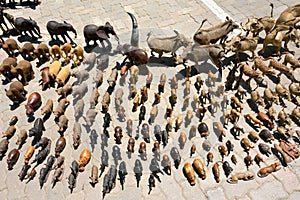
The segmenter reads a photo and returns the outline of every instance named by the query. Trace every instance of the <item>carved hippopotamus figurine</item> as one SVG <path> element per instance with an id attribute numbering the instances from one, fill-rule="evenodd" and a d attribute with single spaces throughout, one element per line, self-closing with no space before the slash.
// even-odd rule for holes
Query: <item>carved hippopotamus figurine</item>
<path id="1" fill-rule="evenodd" d="M 10 170 L 14 168 L 13 167 L 16 163 L 17 162 L 20 155 L 20 152 L 16 149 L 14 149 L 10 151 L 7 158 L 8 169 Z"/>
<path id="2" fill-rule="evenodd" d="M 79 171 L 83 172 L 85 168 L 85 164 L 86 166 L 90 160 L 91 156 L 91 152 L 87 149 L 85 149 L 81 152 L 80 156 L 79 165 Z"/>
<path id="3" fill-rule="evenodd" d="M 28 98 L 27 104 L 25 105 L 26 111 L 26 115 L 28 116 L 33 114 L 34 112 L 41 104 L 42 103 L 41 96 L 38 92 L 34 92 L 30 94 Z"/>

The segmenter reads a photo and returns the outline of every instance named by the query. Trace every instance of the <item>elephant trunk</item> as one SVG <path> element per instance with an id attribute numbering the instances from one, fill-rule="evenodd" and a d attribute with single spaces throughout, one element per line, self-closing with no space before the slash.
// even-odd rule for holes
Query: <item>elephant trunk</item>
<path id="1" fill-rule="evenodd" d="M 71 31 L 75 34 L 75 38 L 77 38 L 77 33 L 75 29 L 74 29 Z"/>
<path id="2" fill-rule="evenodd" d="M 114 36 L 117 41 L 119 42 L 119 38 L 116 33 Z"/>

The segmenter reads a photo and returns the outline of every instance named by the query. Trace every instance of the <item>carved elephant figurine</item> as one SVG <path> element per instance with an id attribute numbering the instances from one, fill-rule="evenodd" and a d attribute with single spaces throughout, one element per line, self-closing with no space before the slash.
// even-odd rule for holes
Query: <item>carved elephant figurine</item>
<path id="1" fill-rule="evenodd" d="M 27 30 L 28 31 L 30 35 L 33 39 L 37 39 L 38 38 L 32 33 L 35 33 L 38 37 L 39 38 L 41 38 L 40 31 L 40 29 L 35 20 L 31 19 L 32 18 L 26 19 L 22 17 L 17 17 L 15 20 L 15 28 L 19 31 L 21 36 L 22 36 L 23 31 L 25 34 Z"/>
<path id="2" fill-rule="evenodd" d="M 50 60 L 50 51 L 48 45 L 44 43 L 40 43 L 36 48 L 34 51 L 35 55 L 38 59 L 39 60 L 39 64 L 44 64 L 42 63 L 46 62 Z"/>
<path id="3" fill-rule="evenodd" d="M 78 67 L 84 59 L 85 58 L 84 53 L 84 49 L 80 46 L 79 45 L 77 46 L 73 49 L 72 49 L 70 53 L 70 57 L 73 61 L 74 63 L 72 64 L 76 67 Z"/>
<path id="4" fill-rule="evenodd" d="M 0 48 L 4 48 L 2 49 L 7 53 L 9 57 L 16 57 L 17 55 L 16 56 L 16 51 L 19 51 L 20 48 L 16 41 L 17 40 L 15 40 L 11 38 L 9 38 L 6 40 L 5 41 L 1 38 Z"/>
<path id="5" fill-rule="evenodd" d="M 14 69 L 13 67 L 11 71 L 12 75 L 18 79 L 18 76 L 21 75 L 22 77 L 23 84 L 26 85 L 28 84 L 28 75 L 30 75 L 30 78 L 33 79 L 34 79 L 34 72 L 32 66 L 30 62 L 26 60 L 21 60 Z"/>
<path id="6" fill-rule="evenodd" d="M 107 23 L 103 26 L 97 26 L 93 24 L 90 24 L 85 26 L 83 31 L 85 39 L 87 46 L 89 46 L 89 42 L 92 40 L 94 41 L 94 45 L 96 45 L 96 41 L 99 40 L 102 46 L 104 47 L 104 45 L 103 41 L 106 40 L 109 46 L 111 46 L 111 44 L 107 39 L 109 38 L 109 34 L 110 34 L 114 35 L 117 41 L 119 41 L 119 39 L 117 35 L 114 30 L 113 26 L 108 22 L 105 22 Z"/>
<path id="7" fill-rule="evenodd" d="M 24 88 L 23 84 L 19 81 L 15 81 L 11 83 L 8 90 L 5 89 L 6 93 L 6 95 L 14 104 L 18 104 L 26 100 L 26 96 L 27 92 Z"/>
<path id="8" fill-rule="evenodd" d="M 36 57 L 36 56 L 34 52 L 35 49 L 32 43 L 28 42 L 26 42 L 19 51 L 19 52 L 24 59 L 24 60 L 33 61 Z"/>
<path id="9" fill-rule="evenodd" d="M 10 82 L 11 80 L 12 75 L 11 73 L 11 69 L 17 66 L 17 59 L 14 57 L 7 57 L 9 58 L 5 58 L 0 66 L 0 74 L 2 74 L 6 79 L 6 80 Z"/>
<path id="10" fill-rule="evenodd" d="M 72 44 L 74 43 L 70 36 L 69 37 L 68 31 L 70 31 L 74 33 L 75 34 L 75 38 L 77 37 L 77 33 L 73 26 L 65 21 L 62 23 L 60 23 L 56 21 L 49 21 L 46 26 L 47 29 L 50 35 L 52 40 L 54 40 L 54 37 L 53 37 L 55 34 L 57 41 L 58 39 L 58 35 L 62 35 L 61 36 L 66 44 L 67 42 L 65 35 L 66 36 L 67 36 L 70 40 Z"/>

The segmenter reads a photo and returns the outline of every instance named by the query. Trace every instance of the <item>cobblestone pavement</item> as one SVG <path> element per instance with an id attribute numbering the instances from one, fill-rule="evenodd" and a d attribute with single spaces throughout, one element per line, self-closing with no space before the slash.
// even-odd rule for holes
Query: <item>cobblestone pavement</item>
<path id="1" fill-rule="evenodd" d="M 12 170 L 8 171 L 6 161 L 8 152 L 0 162 L 0 199 L 89 199 L 102 199 L 102 191 L 103 177 L 108 171 L 107 167 L 95 187 L 91 187 L 89 178 L 91 171 L 92 165 L 100 166 L 100 158 L 104 147 L 109 153 L 109 165 L 115 164 L 112 155 L 112 148 L 115 144 L 113 135 L 115 126 L 123 126 L 123 135 L 122 144 L 118 145 L 121 151 L 122 160 L 126 161 L 128 173 L 126 177 L 124 190 L 122 190 L 118 179 L 114 189 L 104 197 L 108 199 L 232 199 L 300 199 L 300 159 L 290 162 L 288 166 L 264 178 L 256 178 L 250 181 L 241 181 L 237 184 L 230 184 L 226 182 L 226 178 L 221 167 L 220 183 L 215 182 L 212 172 L 212 163 L 207 168 L 207 177 L 204 181 L 196 177 L 196 185 L 191 187 L 182 172 L 183 165 L 187 162 L 192 162 L 195 158 L 199 158 L 206 163 L 206 152 L 202 146 L 205 139 L 198 136 L 189 139 L 182 150 L 178 144 L 179 133 L 184 132 L 188 135 L 192 124 L 198 126 L 199 118 L 194 114 L 191 125 L 186 126 L 183 124 L 177 132 L 171 131 L 169 142 L 165 148 L 161 148 L 161 155 L 166 154 L 170 156 L 170 150 L 173 146 L 178 147 L 182 160 L 178 170 L 172 165 L 172 175 L 160 175 L 161 182 L 156 181 L 156 186 L 148 196 L 149 164 L 152 158 L 152 148 L 155 137 L 151 135 L 151 143 L 147 145 L 147 161 L 142 161 L 143 171 L 139 189 L 137 188 L 133 169 L 135 160 L 140 158 L 137 152 L 139 144 L 143 140 L 141 136 L 136 142 L 134 155 L 129 159 L 126 152 L 128 137 L 126 130 L 126 122 L 122 122 L 117 118 L 113 93 L 109 109 L 113 119 L 109 128 L 110 136 L 106 147 L 101 139 L 103 119 L 101 111 L 101 102 L 96 107 L 98 113 L 94 123 L 90 129 L 83 127 L 86 123 L 83 118 L 78 119 L 82 126 L 82 143 L 76 151 L 73 147 L 72 131 L 75 120 L 72 95 L 68 97 L 71 103 L 66 112 L 69 122 L 69 126 L 64 134 L 68 143 L 62 154 L 66 158 L 64 176 L 62 181 L 57 183 L 53 189 L 51 182 L 53 171 L 51 171 L 47 181 L 40 190 L 38 177 L 43 164 L 37 166 L 37 177 L 28 183 L 19 181 L 18 175 L 23 165 L 24 154 L 32 139 L 28 137 L 27 141 L 20 150 L 20 158 Z M 42 36 L 41 42 L 50 42 L 50 37 L 46 29 L 46 24 L 49 20 L 66 21 L 72 24 L 78 33 L 78 37 L 73 40 L 78 44 L 84 46 L 83 27 L 87 24 L 103 24 L 107 21 L 111 22 L 119 36 L 121 43 L 129 42 L 132 23 L 126 11 L 132 12 L 138 20 L 140 31 L 140 46 L 146 48 L 150 55 L 146 42 L 147 33 L 151 30 L 155 36 L 164 37 L 173 35 L 173 28 L 191 38 L 203 19 L 208 18 L 208 23 L 203 26 L 208 27 L 222 20 L 203 3 L 208 1 L 194 0 L 143 1 L 131 0 L 124 1 L 116 0 L 47 0 L 38 5 L 35 9 L 19 7 L 5 11 L 17 17 L 21 16 L 34 18 L 41 28 Z M 185 89 L 184 68 L 181 64 L 177 66 L 160 64 L 157 59 L 152 58 L 147 68 L 140 69 L 140 75 L 137 84 L 137 89 L 146 84 L 146 71 L 150 71 L 154 74 L 148 100 L 145 104 L 147 110 L 145 119 L 149 118 L 152 104 L 154 100 L 153 93 L 157 91 L 158 83 L 161 73 L 166 73 L 168 80 L 161 101 L 158 107 L 159 111 L 154 123 L 150 124 L 150 131 L 153 132 L 154 125 L 159 124 L 162 128 L 167 124 L 164 115 L 166 106 L 169 102 L 168 98 L 171 92 L 169 80 L 176 75 L 179 85 L 177 91 L 178 101 L 173 110 L 173 117 L 181 115 L 185 118 L 187 110 L 194 110 L 191 103 L 186 110 L 182 110 L 182 103 L 185 97 Z M 232 18 L 238 22 L 245 22 L 250 15 L 260 16 L 269 15 L 270 11 L 269 1 L 263 0 L 238 1 L 232 0 L 215 0 L 216 4 L 221 8 Z M 11 103 L 6 96 L 4 90 L 9 84 L 0 84 L 0 126 L 3 132 L 7 129 L 9 119 L 15 115 L 19 118 L 16 135 L 21 129 L 29 129 L 34 126 L 25 115 L 24 102 L 14 110 L 9 107 Z M 85 148 L 92 150 L 90 137 L 91 130 L 95 130 L 98 137 L 92 153 L 92 157 L 84 172 L 80 173 L 77 180 L 76 188 L 70 194 L 67 177 L 70 173 L 71 162 L 79 159 L 80 152 Z M 220 120 L 221 112 L 219 108 L 213 115 L 207 113 L 203 119 L 209 126 L 210 134 L 207 140 L 211 143 L 214 156 L 214 163 L 222 160 L 217 148 L 219 143 L 211 122 Z M 233 166 L 229 156 L 225 156 L 224 160 L 230 161 L 234 173 L 248 171 L 242 160 L 247 155 L 240 145 L 239 140 L 235 140 L 229 131 L 232 125 L 229 125 L 227 135 L 223 143 L 230 138 L 235 147 L 234 152 L 237 158 L 238 164 Z M 129 76 L 125 76 L 125 85 L 118 81 L 115 89 L 124 88 L 123 105 L 126 109 L 126 120 L 132 118 L 135 132 L 141 131 L 138 127 L 138 112 L 131 112 L 132 100 L 127 100 Z M 52 114 L 45 124 L 46 129 L 44 136 L 51 138 L 52 142 L 51 154 L 54 154 L 55 143 L 59 136 L 58 128 Z M 104 70 L 105 74 L 104 81 L 100 88 L 100 102 L 108 84 L 106 80 L 117 61 L 122 62 L 122 55 L 116 54 L 109 54 L 109 66 Z M 278 17 L 279 13 L 289 6 L 300 2 L 294 0 L 274 0 L 274 17 Z M 29 94 L 34 91 L 40 91 L 39 83 L 40 75 L 39 69 L 34 66 L 35 78 L 25 88 Z M 54 107 L 56 107 L 58 97 L 53 88 L 41 92 L 43 105 L 50 96 L 54 101 Z M 83 98 L 85 102 L 89 102 L 93 85 L 92 81 L 97 69 L 92 69 L 89 74 L 88 85 L 88 92 Z M 217 74 L 216 68 L 207 62 L 199 71 L 203 80 L 207 80 L 207 73 L 209 69 Z M 264 156 L 264 161 L 260 166 L 266 166 L 276 161 L 275 155 L 268 157 Z M 9 151 L 16 147 L 17 135 L 10 138 Z M 241 125 L 247 133 L 253 129 L 241 119 Z M 198 147 L 196 153 L 190 158 L 190 148 L 193 143 Z M 256 174 L 259 168 L 255 163 L 249 167 L 249 171 Z M 250 152 L 252 159 L 258 152 L 257 142 Z M 214 87 L 205 81 L 205 89 L 209 86 L 214 90 L 223 82 L 218 81 Z M 193 96 L 196 92 L 192 84 L 189 102 L 193 102 Z M 103 52 L 101 48 L 96 47 L 92 50 L 99 56 Z M 114 49 L 117 44 L 113 37 L 110 40 Z M 290 44 L 291 48 L 295 50 L 299 58 L 300 51 Z M 1 50 L 0 55 L 2 59 L 6 57 L 5 51 Z M 41 117 L 39 109 L 34 114 L 36 118 Z M 68 82 L 74 83 L 76 79 L 72 76 Z M 79 69 L 85 69 L 87 65 L 81 65 Z M 84 116 L 88 108 L 88 103 L 84 109 Z M 248 107 L 242 113 L 250 112 Z M 195 83 L 195 75 L 190 79 Z M 287 103 L 288 108 L 294 105 Z M 220 102 L 222 98 L 215 97 Z M 284 79 L 284 83 L 289 81 Z"/>

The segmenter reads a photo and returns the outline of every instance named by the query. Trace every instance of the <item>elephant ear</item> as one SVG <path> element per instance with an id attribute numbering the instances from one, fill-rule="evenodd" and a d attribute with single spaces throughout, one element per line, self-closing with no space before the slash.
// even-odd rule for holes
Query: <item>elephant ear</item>
<path id="1" fill-rule="evenodd" d="M 108 36 L 104 30 L 98 30 L 96 33 L 98 37 L 105 40 L 106 39 L 108 39 Z"/>

